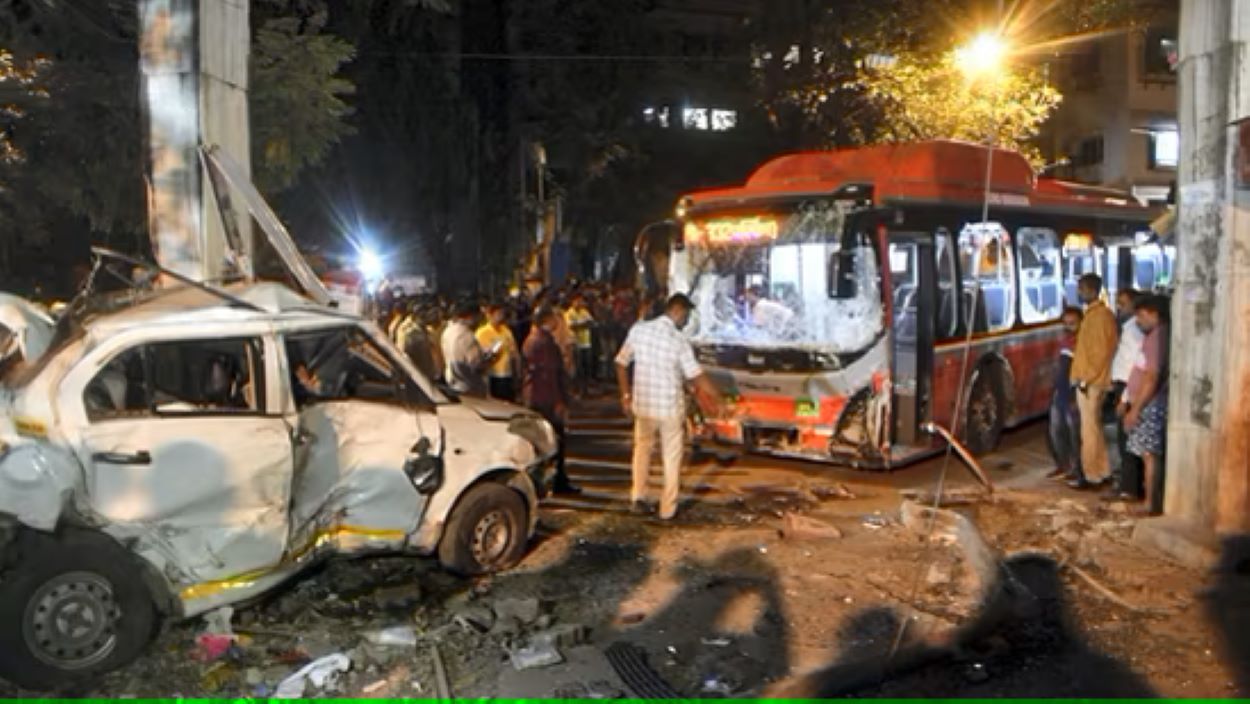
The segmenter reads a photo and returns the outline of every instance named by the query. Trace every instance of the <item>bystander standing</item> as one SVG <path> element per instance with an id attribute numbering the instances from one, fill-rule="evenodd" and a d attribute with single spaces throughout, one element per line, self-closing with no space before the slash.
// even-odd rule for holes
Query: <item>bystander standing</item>
<path id="1" fill-rule="evenodd" d="M 696 397 L 704 406 L 715 407 L 719 402 L 719 393 L 698 364 L 690 343 L 680 331 L 688 321 L 693 305 L 689 298 L 679 294 L 669 298 L 663 314 L 653 320 L 636 324 L 630 331 L 616 361 L 623 410 L 634 417 L 634 443 L 632 465 L 631 508 L 642 513 L 648 492 L 651 460 L 657 434 L 662 442 L 663 486 L 658 516 L 666 520 L 675 517 L 680 491 L 680 478 L 684 455 L 686 410 L 684 386 L 688 382 L 694 384 Z M 629 370 L 633 365 L 632 380 Z"/>
<path id="2" fill-rule="evenodd" d="M 1128 401 L 1121 406 L 1124 427 L 1129 431 L 1128 450 L 1143 460 L 1145 505 L 1143 513 L 1157 516 L 1162 509 L 1163 468 L 1162 459 L 1166 434 L 1168 395 L 1168 327 L 1166 323 L 1167 301 L 1160 296 L 1145 296 L 1136 305 L 1136 320 L 1145 335 L 1130 377 L 1127 389 Z"/>
<path id="3" fill-rule="evenodd" d="M 488 368 L 488 389 L 491 397 L 510 402 L 515 402 L 517 397 L 517 380 L 520 363 L 520 351 L 512 332 L 508 325 L 508 311 L 503 305 L 493 304 L 486 308 L 486 320 L 475 334 L 479 346 L 492 356 L 493 360 Z"/>
<path id="4" fill-rule="evenodd" d="M 523 379 L 523 400 L 526 406 L 543 416 L 555 428 L 560 444 L 553 490 L 557 493 L 579 493 L 580 489 L 570 481 L 565 468 L 565 430 L 569 398 L 567 375 L 559 348 L 554 336 L 558 316 L 550 307 L 542 307 L 534 313 L 533 327 L 523 346 L 523 356 L 525 363 L 525 373 Z"/>
<path id="5" fill-rule="evenodd" d="M 1078 333 L 1070 377 L 1071 383 L 1077 387 L 1077 406 L 1080 417 L 1081 457 L 1082 476 L 1069 482 L 1072 488 L 1085 489 L 1100 487 L 1109 479 L 1110 468 L 1101 412 L 1103 401 L 1111 386 L 1111 364 L 1117 347 L 1118 335 L 1115 316 L 1102 300 L 1102 278 L 1095 274 L 1086 274 L 1079 279 L 1078 295 L 1086 307 Z"/>

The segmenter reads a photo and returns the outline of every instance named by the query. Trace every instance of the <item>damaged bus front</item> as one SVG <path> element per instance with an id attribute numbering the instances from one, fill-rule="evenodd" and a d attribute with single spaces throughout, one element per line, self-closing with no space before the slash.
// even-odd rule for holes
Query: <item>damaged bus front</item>
<path id="1" fill-rule="evenodd" d="M 879 271 L 879 245 L 870 215 L 856 211 L 857 193 L 852 190 L 831 196 L 776 200 L 766 204 L 730 205 L 713 200 L 704 205 L 687 202 L 678 245 L 672 249 L 668 279 L 672 291 L 688 291 L 696 306 L 688 332 L 702 364 L 721 389 L 732 410 L 727 419 L 704 419 L 696 435 L 778 454 L 854 461 L 881 457 L 887 448 L 884 420 L 888 359 Z"/>

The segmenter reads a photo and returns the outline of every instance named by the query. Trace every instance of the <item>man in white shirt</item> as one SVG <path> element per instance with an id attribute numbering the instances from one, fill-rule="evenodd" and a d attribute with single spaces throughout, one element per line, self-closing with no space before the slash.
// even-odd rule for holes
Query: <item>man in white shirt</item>
<path id="1" fill-rule="evenodd" d="M 1117 405 L 1128 400 L 1125 396 L 1125 388 L 1140 354 L 1145 335 L 1138 326 L 1135 317 L 1135 305 L 1141 295 L 1132 288 L 1118 290 L 1116 297 L 1117 318 L 1121 325 L 1119 341 L 1112 363 L 1112 392 L 1110 396 Z M 1137 500 L 1142 492 L 1142 470 L 1140 458 L 1128 451 L 1126 445 L 1128 434 L 1121 421 L 1117 419 L 1117 440 L 1120 462 L 1114 486 L 1105 496 L 1111 500 Z"/>
<path id="2" fill-rule="evenodd" d="M 618 381 L 622 395 L 622 408 L 634 417 L 634 447 L 632 470 L 631 504 L 634 512 L 641 512 L 647 494 L 651 460 L 656 434 L 661 437 L 664 483 L 658 516 L 665 520 L 675 517 L 680 490 L 680 476 L 685 446 L 685 383 L 693 383 L 697 392 L 696 397 L 710 405 L 719 405 L 719 392 L 700 367 L 689 342 L 680 331 L 688 321 L 693 304 L 686 296 L 677 293 L 667 301 L 664 314 L 652 320 L 638 323 L 630 331 L 616 359 Z M 634 368 L 632 381 L 629 372 L 631 363 Z"/>
<path id="3" fill-rule="evenodd" d="M 493 356 L 482 351 L 475 334 L 475 326 L 480 314 L 479 307 L 469 301 L 458 306 L 453 320 L 444 331 L 441 340 L 441 347 L 445 361 L 444 379 L 452 390 L 463 395 L 486 397 L 488 393 L 485 372 L 493 360 Z"/>
<path id="4" fill-rule="evenodd" d="M 774 338 L 783 338 L 787 336 L 794 322 L 795 314 L 782 303 L 768 299 L 763 288 L 759 286 L 753 286 L 746 291 L 745 298 L 751 312 L 752 325 L 765 331 Z"/>

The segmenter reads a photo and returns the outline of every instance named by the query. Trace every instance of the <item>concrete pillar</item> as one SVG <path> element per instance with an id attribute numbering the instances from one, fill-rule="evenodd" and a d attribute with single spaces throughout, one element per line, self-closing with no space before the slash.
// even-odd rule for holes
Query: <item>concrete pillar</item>
<path id="1" fill-rule="evenodd" d="M 1234 0 L 1182 0 L 1178 108 L 1181 139 L 1178 216 L 1179 272 L 1173 310 L 1165 518 L 1139 526 L 1139 536 L 1168 550 L 1189 563 L 1208 564 L 1215 559 L 1219 536 L 1250 529 L 1250 356 L 1250 231 L 1250 183 L 1238 176 L 1239 159 L 1250 159 L 1250 154 L 1239 154 L 1244 128 L 1240 122 L 1250 117 L 1250 63 L 1246 59 L 1246 43 L 1250 36 L 1250 4 Z"/>
<path id="2" fill-rule="evenodd" d="M 213 200 L 210 182 L 204 175 L 197 151 L 201 144 L 218 144 L 246 168 L 250 163 L 247 88 L 247 67 L 250 42 L 247 0 L 140 0 L 141 35 L 140 58 L 148 136 L 148 205 L 150 238 L 157 263 L 197 280 L 219 279 L 226 273 L 224 229 Z M 238 225 L 243 237 L 244 261 L 251 262 L 250 226 L 244 221 Z"/>

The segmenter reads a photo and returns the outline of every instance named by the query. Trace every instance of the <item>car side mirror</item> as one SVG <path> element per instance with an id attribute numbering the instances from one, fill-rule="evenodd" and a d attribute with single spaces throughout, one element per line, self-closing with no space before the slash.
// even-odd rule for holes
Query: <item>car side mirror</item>
<path id="1" fill-rule="evenodd" d="M 427 496 L 436 492 L 442 486 L 444 471 L 444 466 L 442 457 L 431 454 L 431 444 L 428 438 L 422 436 L 411 449 L 409 458 L 405 462 L 404 471 L 419 493 Z"/>

